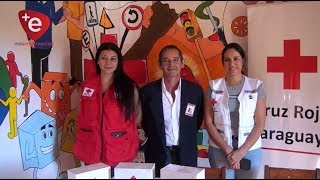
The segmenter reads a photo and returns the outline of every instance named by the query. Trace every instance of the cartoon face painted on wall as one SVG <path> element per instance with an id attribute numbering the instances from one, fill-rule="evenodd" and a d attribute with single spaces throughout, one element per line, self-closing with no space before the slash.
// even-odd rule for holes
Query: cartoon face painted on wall
<path id="1" fill-rule="evenodd" d="M 53 150 L 54 145 L 54 141 L 56 134 L 56 130 L 54 126 L 54 124 L 46 124 L 41 127 L 40 126 L 40 131 L 36 134 L 35 138 L 39 140 L 37 141 L 41 144 L 39 146 L 35 146 L 37 147 L 39 151 L 37 151 L 41 153 L 44 155 L 51 153 Z"/>
<path id="2" fill-rule="evenodd" d="M 49 156 L 53 154 L 54 154 L 54 152 L 53 150 L 57 148 L 56 145 L 56 135 L 57 137 L 56 129 L 54 121 L 53 122 L 46 124 L 45 124 L 39 128 L 41 129 L 35 134 L 35 139 L 36 139 L 35 143 L 35 147 L 38 153 L 38 157 L 45 156 Z"/>
<path id="3" fill-rule="evenodd" d="M 30 90 L 35 90 L 41 99 L 41 111 L 55 118 L 57 122 L 57 128 L 60 128 L 64 123 L 67 112 L 68 114 L 71 110 L 71 93 L 76 89 L 81 89 L 77 83 L 74 86 L 70 87 L 68 80 L 68 76 L 66 73 L 50 72 L 46 72 L 43 77 L 41 83 L 41 90 L 35 83 L 31 82 L 28 87 L 23 94 L 23 98 L 29 102 L 30 96 Z"/>
<path id="4" fill-rule="evenodd" d="M 45 113 L 53 117 L 57 120 L 57 128 L 61 127 L 63 124 L 66 115 L 71 109 L 71 101 L 70 97 L 71 93 L 70 90 L 70 86 L 68 82 L 67 74 L 65 73 L 64 73 L 46 72 L 42 79 L 41 92 L 41 110 Z"/>

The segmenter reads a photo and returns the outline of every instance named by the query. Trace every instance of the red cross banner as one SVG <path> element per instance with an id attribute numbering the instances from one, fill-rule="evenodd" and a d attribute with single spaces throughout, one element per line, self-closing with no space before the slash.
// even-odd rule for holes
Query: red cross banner
<path id="1" fill-rule="evenodd" d="M 320 67 L 319 63 L 320 51 L 320 21 L 318 20 L 320 9 L 320 2 L 310 2 L 288 2 L 252 5 L 248 6 L 247 12 L 248 18 L 248 73 L 249 77 L 257 78 L 263 81 L 264 86 L 267 96 L 266 121 L 266 125 L 262 135 L 263 163 L 271 166 L 304 169 L 314 169 L 320 166 L 320 125 L 319 116 L 320 97 L 319 93 L 320 81 Z"/>

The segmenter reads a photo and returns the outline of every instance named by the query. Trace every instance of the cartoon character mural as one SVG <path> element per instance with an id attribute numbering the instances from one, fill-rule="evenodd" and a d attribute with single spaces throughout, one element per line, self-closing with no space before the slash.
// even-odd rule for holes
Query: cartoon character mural
<path id="1" fill-rule="evenodd" d="M 22 76 L 24 77 L 21 76 L 21 81 L 23 85 L 22 94 L 25 92 L 29 84 L 29 77 L 26 75 Z M 25 100 L 24 103 L 25 101 L 25 112 L 23 116 L 26 117 L 27 117 L 28 113 L 28 108 L 29 100 Z"/>
<path id="2" fill-rule="evenodd" d="M 70 87 L 68 80 L 68 76 L 66 73 L 50 72 L 46 72 L 43 77 L 41 83 L 41 90 L 35 83 L 31 82 L 28 87 L 24 93 L 24 99 L 29 101 L 30 90 L 34 89 L 41 99 L 41 111 L 47 114 L 56 119 L 57 123 L 57 128 L 61 128 L 63 126 L 66 115 L 68 113 L 71 111 L 71 95 L 75 88 L 79 90 L 79 87 L 76 83 L 74 86 Z"/>
<path id="3" fill-rule="evenodd" d="M 83 67 L 82 52 L 82 34 L 84 23 L 84 1 L 64 1 L 63 5 L 67 22 L 67 36 L 69 40 L 70 44 L 70 57 L 71 75 L 71 79 L 70 83 L 72 86 L 75 82 L 84 80 L 83 79 L 83 75 L 82 71 Z"/>
<path id="4" fill-rule="evenodd" d="M 17 104 L 20 104 L 22 100 L 22 96 L 19 98 L 16 97 L 17 92 L 15 87 L 11 87 L 9 90 L 9 98 L 5 101 L 1 99 L 0 100 L 1 103 L 6 106 L 9 106 L 9 118 L 10 130 L 8 134 L 8 136 L 11 140 L 12 139 L 16 136 L 17 136 Z"/>
<path id="5" fill-rule="evenodd" d="M 72 149 L 75 142 L 76 134 L 76 132 L 78 128 L 76 118 L 77 120 L 77 115 L 79 111 L 79 106 L 68 113 L 66 117 L 61 136 L 60 149 L 61 151 L 69 153 L 72 153 Z M 79 167 L 80 165 L 80 160 L 74 156 L 73 156 L 75 163 L 76 167 Z"/>
<path id="6" fill-rule="evenodd" d="M 16 76 L 22 76 L 22 74 L 19 70 L 17 65 L 15 61 L 15 54 L 11 51 L 10 50 L 7 54 L 7 61 L 6 59 L 5 63 L 8 67 L 10 76 L 12 82 L 12 86 L 16 88 L 17 88 L 17 81 Z"/>
<path id="7" fill-rule="evenodd" d="M 23 169 L 25 171 L 30 168 L 34 168 L 33 173 L 33 179 L 42 178 L 57 178 L 60 173 L 60 163 L 57 158 L 59 155 L 59 151 L 57 147 L 57 135 L 56 120 L 52 117 L 44 113 L 39 110 L 36 110 L 20 125 L 18 129 L 21 154 Z"/>

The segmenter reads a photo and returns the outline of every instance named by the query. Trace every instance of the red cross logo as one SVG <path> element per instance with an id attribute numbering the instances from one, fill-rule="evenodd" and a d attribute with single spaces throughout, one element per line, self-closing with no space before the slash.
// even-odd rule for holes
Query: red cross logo
<path id="1" fill-rule="evenodd" d="M 214 105 L 218 102 L 214 99 L 211 99 L 211 102 L 212 106 L 216 106 Z"/>
<path id="2" fill-rule="evenodd" d="M 267 57 L 267 72 L 279 72 L 284 74 L 284 89 L 300 89 L 300 73 L 317 73 L 317 56 L 301 56 L 300 53 L 300 42 L 299 38 L 294 40 L 284 40 L 284 56 L 282 57 Z"/>
<path id="3" fill-rule="evenodd" d="M 90 94 L 91 93 L 91 89 L 87 89 L 86 92 L 86 93 Z"/>

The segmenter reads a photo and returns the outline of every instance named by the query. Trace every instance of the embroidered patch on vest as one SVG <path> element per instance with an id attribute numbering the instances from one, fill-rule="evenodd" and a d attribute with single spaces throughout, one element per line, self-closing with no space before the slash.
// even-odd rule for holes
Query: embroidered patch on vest
<path id="1" fill-rule="evenodd" d="M 83 96 L 91 97 L 95 90 L 91 88 L 85 87 L 83 92 L 82 95 Z"/>
<path id="2" fill-rule="evenodd" d="M 211 105 L 214 106 L 216 105 L 217 101 L 215 99 L 211 99 Z"/>

